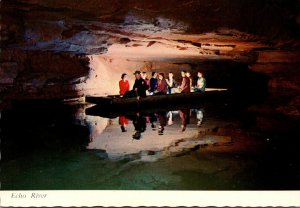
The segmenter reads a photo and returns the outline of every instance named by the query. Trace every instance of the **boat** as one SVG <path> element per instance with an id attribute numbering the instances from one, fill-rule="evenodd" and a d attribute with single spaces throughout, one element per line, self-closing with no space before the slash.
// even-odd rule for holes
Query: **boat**
<path id="1" fill-rule="evenodd" d="M 100 116 L 100 117 L 113 119 L 118 117 L 120 116 L 131 117 L 137 114 L 138 113 L 145 115 L 151 115 L 155 113 L 159 113 L 187 109 L 199 109 L 204 108 L 203 102 L 190 102 L 185 104 L 181 103 L 174 103 L 162 105 L 154 105 L 145 107 L 131 108 L 133 107 L 127 108 L 117 108 L 114 106 L 107 106 L 95 105 L 85 109 L 85 113 L 86 115 L 95 116 Z"/>
<path id="2" fill-rule="evenodd" d="M 133 111 L 137 110 L 147 111 L 147 109 L 169 109 L 170 107 L 179 108 L 198 105 L 199 106 L 206 101 L 217 100 L 215 101 L 223 100 L 226 95 L 227 95 L 228 91 L 223 89 L 217 89 L 215 90 L 209 90 L 204 93 L 200 92 L 193 92 L 185 94 L 181 93 L 170 94 L 164 95 L 151 95 L 137 99 L 137 97 L 129 98 L 120 97 L 119 95 L 101 96 L 86 96 L 84 100 L 88 103 L 96 104 L 95 106 L 89 109 L 86 109 L 86 112 L 91 115 L 99 114 L 106 114 L 108 115 L 114 112 L 117 114 L 121 112 L 133 110 Z"/>
<path id="3" fill-rule="evenodd" d="M 120 95 L 110 95 L 105 97 L 101 96 L 86 96 L 85 99 L 86 102 L 96 104 L 103 106 L 107 106 L 107 105 L 119 107 L 130 106 L 138 107 L 151 105 L 155 104 L 172 103 L 186 103 L 190 101 L 201 100 L 206 99 L 220 95 L 228 91 L 226 90 L 220 89 L 218 90 L 213 90 L 207 91 L 204 93 L 200 92 L 182 93 L 178 93 L 163 95 L 149 95 L 145 97 L 141 97 L 140 99 L 137 99 L 137 97 L 126 98 L 124 97 L 120 97 Z"/>

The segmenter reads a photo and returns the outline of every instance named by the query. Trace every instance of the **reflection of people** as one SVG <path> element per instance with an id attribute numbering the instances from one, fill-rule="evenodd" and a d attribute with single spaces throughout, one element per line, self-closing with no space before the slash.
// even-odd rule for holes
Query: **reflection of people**
<path id="1" fill-rule="evenodd" d="M 205 92 L 206 84 L 206 80 L 203 76 L 201 72 L 198 72 L 198 75 L 197 73 L 198 77 L 197 84 L 194 89 L 195 92 Z"/>
<path id="2" fill-rule="evenodd" d="M 156 124 L 155 123 L 157 122 L 157 118 L 154 113 L 152 114 L 149 115 L 149 116 L 151 124 L 151 127 L 154 132 L 156 129 Z"/>
<path id="3" fill-rule="evenodd" d="M 190 109 L 183 109 L 179 111 L 179 115 L 181 119 L 181 130 L 182 132 L 186 130 L 187 124 L 189 124 L 190 120 Z"/>
<path id="4" fill-rule="evenodd" d="M 133 124 L 135 129 L 135 132 L 132 137 L 134 138 L 132 139 L 137 139 L 138 141 L 141 137 L 141 133 L 145 131 L 146 129 L 146 118 L 139 113 L 137 113 L 136 116 L 134 116 L 132 120 L 133 120 Z"/>
<path id="5" fill-rule="evenodd" d="M 186 77 L 186 71 L 182 70 L 184 71 L 181 71 L 182 80 L 181 85 L 179 88 L 179 91 L 182 93 L 190 93 L 190 79 Z"/>
<path id="6" fill-rule="evenodd" d="M 127 74 L 123 73 L 121 77 L 121 80 L 119 82 L 119 87 L 120 91 L 119 92 L 122 97 L 125 93 L 125 92 L 129 91 L 130 87 L 129 83 L 127 79 Z"/>
<path id="7" fill-rule="evenodd" d="M 197 121 L 197 125 L 198 127 L 201 126 L 201 125 L 203 121 L 204 114 L 203 113 L 203 109 L 197 109 L 196 112 Z"/>
<path id="8" fill-rule="evenodd" d="M 169 126 L 173 125 L 173 115 L 172 111 L 169 111 L 167 115 L 168 119 L 168 122 L 167 122 Z"/>
<path id="9" fill-rule="evenodd" d="M 163 135 L 164 127 L 166 126 L 167 122 L 167 113 L 165 112 L 158 112 L 157 115 L 159 122 L 158 134 L 161 135 Z"/>
<path id="10" fill-rule="evenodd" d="M 168 86 L 163 73 L 159 73 L 158 78 L 158 86 L 156 90 L 154 91 L 155 95 L 166 95 L 168 90 Z"/>
<path id="11" fill-rule="evenodd" d="M 119 118 L 119 122 L 121 129 L 122 132 L 126 132 L 127 130 L 126 131 L 126 126 L 128 123 L 129 119 L 125 118 L 127 117 L 121 116 Z"/>

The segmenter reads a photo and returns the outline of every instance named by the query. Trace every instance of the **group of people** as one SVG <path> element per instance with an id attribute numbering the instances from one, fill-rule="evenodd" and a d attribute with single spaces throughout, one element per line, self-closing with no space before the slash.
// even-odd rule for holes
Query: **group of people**
<path id="1" fill-rule="evenodd" d="M 126 127 L 129 123 L 129 120 L 131 120 L 135 130 L 135 132 L 133 136 L 134 139 L 140 139 L 142 133 L 146 130 L 147 124 L 148 123 L 150 123 L 152 129 L 154 132 L 157 128 L 158 130 L 158 135 L 163 135 L 164 133 L 165 128 L 167 125 L 172 126 L 173 124 L 174 118 L 174 114 L 178 114 L 178 115 L 180 119 L 181 128 L 181 132 L 184 132 L 186 129 L 188 124 L 190 124 L 190 118 L 193 112 L 197 113 L 196 114 L 197 122 L 197 126 L 200 127 L 202 123 L 203 119 L 203 109 L 191 109 L 185 108 L 187 109 L 183 109 L 176 111 L 170 111 L 168 112 L 162 111 L 154 113 L 144 114 L 139 113 L 139 112 L 134 115 L 129 116 L 125 117 L 126 116 L 120 116 L 119 118 L 119 122 L 121 129 L 122 132 L 127 132 Z"/>
<path id="2" fill-rule="evenodd" d="M 164 95 L 173 93 L 173 89 L 177 88 L 180 93 L 201 92 L 205 92 L 206 80 L 203 76 L 201 72 L 198 72 L 197 75 L 198 78 L 195 87 L 193 84 L 193 80 L 190 73 L 184 70 L 181 71 L 182 80 L 180 86 L 176 81 L 172 72 L 169 72 L 167 79 L 163 73 L 152 72 L 152 76 L 150 80 L 147 77 L 147 73 L 145 72 L 135 71 L 134 76 L 135 74 L 135 80 L 132 91 L 130 89 L 130 85 L 127 79 L 127 74 L 123 73 L 119 82 L 120 95 L 124 97 L 146 97 L 148 91 L 149 95 Z"/>
<path id="3" fill-rule="evenodd" d="M 204 93 L 206 86 L 206 80 L 203 76 L 201 72 L 197 72 L 197 81 L 195 85 L 193 85 L 193 80 L 190 73 L 182 69 L 181 74 L 182 79 L 180 84 L 176 81 L 172 72 L 169 72 L 167 79 L 163 73 L 152 72 L 152 77 L 148 80 L 146 72 L 136 71 L 134 73 L 135 77 L 135 81 L 132 90 L 130 90 L 130 85 L 127 79 L 127 74 L 123 73 L 119 82 L 120 96 L 125 97 L 137 97 L 139 101 L 140 97 L 146 97 L 147 94 L 152 95 L 163 95 L 170 94 L 175 92 L 184 93 L 196 92 L 200 92 Z M 131 119 L 135 127 L 136 132 L 133 136 L 135 139 L 140 138 L 140 134 L 145 131 L 146 125 L 146 119 L 143 115 L 137 114 L 138 115 Z M 158 133 L 161 135 L 163 134 L 164 128 L 167 122 L 167 113 L 157 113 L 154 115 L 149 117 L 149 121 L 151 122 L 151 126 L 155 126 L 153 122 L 157 116 L 160 124 Z M 181 120 L 181 126 L 183 132 L 189 122 L 189 112 L 185 110 L 181 110 L 179 113 Z M 121 127 L 122 132 L 127 132 L 125 127 L 128 123 L 128 118 L 122 116 L 119 119 L 119 123 Z"/>

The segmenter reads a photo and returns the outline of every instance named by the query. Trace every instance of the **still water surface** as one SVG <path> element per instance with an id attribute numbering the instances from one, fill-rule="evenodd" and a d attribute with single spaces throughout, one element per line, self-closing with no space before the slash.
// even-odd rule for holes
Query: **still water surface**
<path id="1" fill-rule="evenodd" d="M 236 101 L 211 103 L 201 106 L 197 105 L 187 108 L 183 106 L 179 109 L 173 109 L 162 111 L 155 109 L 144 112 L 132 111 L 108 118 L 94 115 L 87 115 L 85 110 L 88 106 L 81 104 L 41 103 L 34 102 L 16 105 L 11 109 L 1 111 L 1 129 L 2 151 L 1 180 L 2 190 L 39 190 L 80 189 L 99 190 L 116 189 L 127 190 L 131 189 L 142 190 L 264 190 L 300 189 L 299 137 L 298 128 L 299 121 L 289 120 L 275 117 L 269 118 L 283 126 L 279 129 L 266 129 L 259 126 L 257 121 L 262 118 L 247 111 L 248 106 Z"/>

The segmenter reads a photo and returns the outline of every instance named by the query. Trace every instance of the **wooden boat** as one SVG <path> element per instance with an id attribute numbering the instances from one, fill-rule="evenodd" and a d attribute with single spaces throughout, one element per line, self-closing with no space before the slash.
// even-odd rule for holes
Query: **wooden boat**
<path id="1" fill-rule="evenodd" d="M 127 108 L 117 108 L 113 106 L 107 106 L 95 105 L 91 107 L 85 109 L 86 116 L 87 115 L 96 116 L 99 116 L 105 118 L 116 118 L 120 116 L 132 117 L 138 113 L 145 115 L 150 115 L 156 113 L 160 113 L 164 112 L 181 110 L 186 109 L 200 109 L 205 107 L 203 103 L 204 102 L 191 102 L 183 104 L 177 103 L 172 103 L 168 105 L 167 104 L 163 105 L 154 105 L 145 107 L 131 108 L 133 107 Z"/>
<path id="2" fill-rule="evenodd" d="M 145 97 L 138 100 L 136 97 L 130 98 L 125 98 L 118 96 L 108 96 L 104 97 L 90 96 L 86 96 L 85 101 L 91 103 L 97 104 L 94 109 L 100 107 L 102 112 L 106 110 L 111 111 L 119 111 L 123 109 L 127 110 L 134 109 L 159 108 L 163 108 L 170 105 L 181 106 L 192 104 L 197 104 L 202 103 L 206 100 L 212 101 L 213 100 L 222 100 L 228 92 L 228 90 L 218 89 L 216 90 L 211 90 L 204 93 L 198 92 L 193 92 L 186 94 L 177 93 L 173 94 L 161 95 L 154 95 Z"/>
<path id="3" fill-rule="evenodd" d="M 138 100 L 137 97 L 127 98 L 121 97 L 118 95 L 113 95 L 104 97 L 90 96 L 86 96 L 85 99 L 86 102 L 91 103 L 98 104 L 104 106 L 108 105 L 119 106 L 144 106 L 156 104 L 159 104 L 168 103 L 168 104 L 176 102 L 177 103 L 186 103 L 190 101 L 201 100 L 217 96 L 221 94 L 224 94 L 225 90 L 216 90 L 212 91 L 208 91 L 204 93 L 199 92 L 183 93 L 179 93 L 163 95 L 152 95 L 144 97 L 143 97 Z"/>

